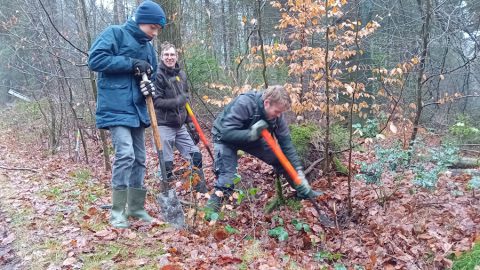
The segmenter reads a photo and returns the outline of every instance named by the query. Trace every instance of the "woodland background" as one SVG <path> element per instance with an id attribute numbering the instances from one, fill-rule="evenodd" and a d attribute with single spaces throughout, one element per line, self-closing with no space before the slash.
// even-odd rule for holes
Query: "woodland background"
<path id="1" fill-rule="evenodd" d="M 462 252 L 472 249 L 463 269 L 473 269 L 479 262 L 479 205 L 480 174 L 478 170 L 480 149 L 479 54 L 480 0 L 356 0 L 292 1 L 212 0 L 158 1 L 167 13 L 168 24 L 153 44 L 158 48 L 163 41 L 173 42 L 181 50 L 180 62 L 188 74 L 193 108 L 208 137 L 214 116 L 226 103 L 241 92 L 277 84 L 285 85 L 293 98 L 292 112 L 288 113 L 293 138 L 313 186 L 327 192 L 321 200 L 323 212 L 335 219 L 335 229 L 320 226 L 310 203 L 286 199 L 287 205 L 266 214 L 263 208 L 276 194 L 272 169 L 247 155 L 240 159 L 239 171 L 243 183 L 234 201 L 216 222 L 207 222 L 195 206 L 202 206 L 206 198 L 188 192 L 188 185 L 179 186 L 180 197 L 194 203 L 186 211 L 191 223 L 190 231 L 177 232 L 164 224 L 151 225 L 139 224 L 126 231 L 111 230 L 106 223 L 108 212 L 100 207 L 107 204 L 112 150 L 107 132 L 95 129 L 95 74 L 88 69 L 86 61 L 90 45 L 104 28 L 112 24 L 121 24 L 132 15 L 138 1 L 52 0 L 0 0 L 0 101 L 2 105 L 1 182 L 4 187 L 1 192 L 0 215 L 4 217 L 0 250 L 0 262 L 11 268 L 147 268 L 200 269 L 204 268 L 261 269 L 442 269 L 461 266 Z M 157 188 L 155 155 L 149 143 L 148 185 L 153 194 Z M 188 178 L 189 165 L 177 161 L 179 178 Z M 203 148 L 210 187 L 214 180 L 209 157 Z M 157 211 L 152 195 L 148 208 L 153 213 Z M 25 102 L 11 94 L 12 90 L 28 98 Z"/>

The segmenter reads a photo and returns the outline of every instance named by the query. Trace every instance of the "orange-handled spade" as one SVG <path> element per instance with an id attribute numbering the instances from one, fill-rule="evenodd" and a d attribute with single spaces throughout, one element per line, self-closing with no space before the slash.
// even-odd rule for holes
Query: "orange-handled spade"
<path id="1" fill-rule="evenodd" d="M 296 170 L 293 167 L 279 146 L 275 140 L 267 129 L 262 129 L 261 134 L 263 138 L 267 143 L 276 156 L 279 160 L 282 166 L 296 185 L 300 185 L 301 181 Z"/>
<path id="2" fill-rule="evenodd" d="M 200 139 L 206 148 L 209 154 L 213 161 L 213 155 L 211 151 L 207 140 L 196 118 L 188 102 L 186 104 L 186 108 L 187 112 L 193 123 L 199 135 Z"/>
<path id="3" fill-rule="evenodd" d="M 267 129 L 263 129 L 261 132 L 261 135 L 275 155 L 278 159 L 282 166 L 296 185 L 300 185 L 302 181 L 298 176 L 297 171 L 293 167 L 275 140 Z M 312 204 L 316 210 L 319 216 L 319 220 L 321 224 L 327 227 L 334 227 L 334 223 L 329 217 L 324 214 L 322 214 L 320 208 L 318 204 L 315 200 L 315 198 L 309 198 L 309 200 Z"/>

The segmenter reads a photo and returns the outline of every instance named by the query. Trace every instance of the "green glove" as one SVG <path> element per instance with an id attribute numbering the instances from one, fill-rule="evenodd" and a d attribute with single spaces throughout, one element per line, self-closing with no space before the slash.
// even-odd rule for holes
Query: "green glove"
<path id="1" fill-rule="evenodd" d="M 268 127 L 268 123 L 265 120 L 261 119 L 251 126 L 247 135 L 248 137 L 248 141 L 252 142 L 257 140 L 260 138 L 261 132 L 264 129 Z"/>
<path id="2" fill-rule="evenodd" d="M 297 192 L 297 196 L 303 199 L 312 198 L 314 198 L 322 195 L 324 193 L 323 192 L 312 190 L 312 189 L 309 184 L 303 171 L 304 170 L 298 169 L 297 172 L 298 176 L 301 180 L 301 184 L 299 185 L 295 185 L 294 188 L 295 188 Z"/>

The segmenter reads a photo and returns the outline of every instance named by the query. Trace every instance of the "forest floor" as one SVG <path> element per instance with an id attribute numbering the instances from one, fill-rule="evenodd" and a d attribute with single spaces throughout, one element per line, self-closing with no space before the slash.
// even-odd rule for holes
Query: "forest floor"
<path id="1" fill-rule="evenodd" d="M 148 139 L 146 187 L 150 190 L 146 205 L 148 212 L 160 220 L 152 224 L 132 220 L 130 229 L 114 229 L 108 225 L 108 211 L 101 207 L 110 203 L 110 172 L 105 172 L 98 142 L 89 141 L 89 163 L 72 161 L 68 152 L 61 149 L 54 155 L 46 154 L 40 138 L 34 138 L 7 128 L 0 136 L 0 264 L 3 269 L 267 269 L 448 269 L 452 266 L 451 254 L 459 254 L 472 248 L 480 239 L 480 196 L 467 189 L 468 176 L 460 174 L 454 177 L 440 176 L 436 190 L 426 190 L 414 186 L 407 173 L 402 181 L 384 179 L 384 192 L 389 195 L 387 203 L 380 204 L 374 188 L 358 180 L 352 182 L 352 215 L 347 215 L 347 178 L 343 176 L 332 177 L 332 187 L 328 188 L 326 178 L 320 177 L 311 181 L 314 188 L 324 190 L 326 194 L 319 199 L 323 212 L 338 222 L 336 228 L 326 228 L 319 223 L 315 209 L 308 201 L 289 200 L 288 206 L 283 206 L 269 214 L 264 214 L 264 207 L 275 195 L 274 180 L 270 167 L 247 155 L 240 158 L 239 169 L 245 193 L 252 193 L 239 204 L 235 202 L 226 205 L 221 219 L 211 223 L 204 218 L 205 213 L 190 206 L 185 207 L 189 229 L 177 230 L 163 222 L 154 198 L 158 187 L 156 177 L 156 156 Z M 178 186 L 178 192 L 183 201 L 197 202 L 201 208 L 207 199 L 204 195 L 194 194 Z M 212 161 L 203 149 L 208 187 L 213 185 Z M 367 160 L 364 154 L 355 152 L 354 160 Z M 292 197 L 292 190 L 285 186 L 284 191 L 287 197 Z"/>

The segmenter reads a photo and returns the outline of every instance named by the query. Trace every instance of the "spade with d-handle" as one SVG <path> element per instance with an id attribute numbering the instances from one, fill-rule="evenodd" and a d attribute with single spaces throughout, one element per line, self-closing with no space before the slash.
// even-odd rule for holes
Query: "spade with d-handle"
<path id="1" fill-rule="evenodd" d="M 147 106 L 154 138 L 154 142 L 160 167 L 161 175 L 160 181 L 162 186 L 162 191 L 158 194 L 156 199 L 160 207 L 161 213 L 165 222 L 170 223 L 177 228 L 181 228 L 185 227 L 185 215 L 180 201 L 177 196 L 174 188 L 171 188 L 167 182 L 166 172 L 161 141 L 158 126 L 156 115 L 153 103 L 152 95 L 147 95 L 146 100 Z M 148 80 L 147 74 L 142 74 L 142 80 Z"/>

